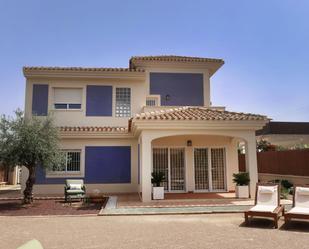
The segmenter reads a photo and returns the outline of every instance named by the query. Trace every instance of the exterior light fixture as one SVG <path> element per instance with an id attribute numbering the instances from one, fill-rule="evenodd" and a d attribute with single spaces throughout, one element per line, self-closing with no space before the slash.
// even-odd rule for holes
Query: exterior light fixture
<path id="1" fill-rule="evenodd" d="M 187 146 L 190 147 L 192 146 L 192 140 L 187 140 Z"/>
<path id="2" fill-rule="evenodd" d="M 168 101 L 169 101 L 171 97 L 168 93 L 165 97 L 165 100 Z"/>

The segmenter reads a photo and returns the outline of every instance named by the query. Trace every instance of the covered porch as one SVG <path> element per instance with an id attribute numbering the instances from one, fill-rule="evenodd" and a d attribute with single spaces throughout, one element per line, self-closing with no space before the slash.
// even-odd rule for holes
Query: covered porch
<path id="1" fill-rule="evenodd" d="M 255 186 L 258 180 L 255 130 L 260 129 L 268 122 L 267 117 L 260 115 L 248 114 L 231 112 L 203 107 L 182 107 L 184 108 L 169 109 L 158 111 L 145 112 L 133 118 L 130 122 L 130 128 L 138 137 L 138 181 L 139 191 L 143 202 L 150 202 L 152 199 L 152 193 L 151 174 L 155 171 L 163 171 L 165 175 L 165 180 L 164 185 L 166 193 L 227 193 L 236 189 L 232 180 L 232 174 L 238 172 L 238 141 L 243 141 L 246 146 L 246 170 L 250 176 L 250 194 L 253 199 L 255 192 Z"/>
<path id="2" fill-rule="evenodd" d="M 149 202 L 152 198 L 152 194 L 151 173 L 158 171 L 164 172 L 165 176 L 164 187 L 167 199 L 170 197 L 177 198 L 177 194 L 189 193 L 186 195 L 178 195 L 178 197 L 191 199 L 190 194 L 194 193 L 193 197 L 201 199 L 202 194 L 212 194 L 212 198 L 221 198 L 214 193 L 227 194 L 235 191 L 235 186 L 232 175 L 238 172 L 238 141 L 242 140 L 246 142 L 246 158 L 248 166 L 246 170 L 250 175 L 250 195 L 254 198 L 255 185 L 258 180 L 256 154 L 255 134 L 235 134 L 235 132 L 221 131 L 198 131 L 194 130 L 172 131 L 164 131 L 143 131 L 140 137 L 139 150 L 140 157 L 139 174 L 139 178 L 141 198 L 143 202 Z M 233 192 L 229 197 L 235 197 Z M 206 199 L 210 196 L 204 195 Z"/>

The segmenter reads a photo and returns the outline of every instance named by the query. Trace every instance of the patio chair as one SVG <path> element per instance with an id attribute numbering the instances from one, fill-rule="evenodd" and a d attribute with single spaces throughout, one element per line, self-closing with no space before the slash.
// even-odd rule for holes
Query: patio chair
<path id="1" fill-rule="evenodd" d="M 284 212 L 284 207 L 280 205 L 280 189 L 278 184 L 272 184 L 268 183 L 260 184 L 262 183 L 257 183 L 256 187 L 255 202 L 255 206 L 253 207 L 249 210 L 244 213 L 245 215 L 245 221 L 247 225 L 249 222 L 249 217 L 252 217 L 251 218 L 255 216 L 262 217 L 269 217 L 274 219 L 274 227 L 278 229 L 278 221 L 280 217 L 279 214 Z"/>
<path id="2" fill-rule="evenodd" d="M 65 201 L 67 202 L 69 198 L 70 203 L 72 199 L 82 199 L 82 201 L 85 197 L 86 190 L 84 185 L 84 181 L 81 179 L 67 179 L 66 182 L 64 189 L 65 195 Z"/>
<path id="3" fill-rule="evenodd" d="M 284 216 L 285 220 L 285 224 L 291 220 L 292 219 L 309 219 L 309 185 L 297 185 L 299 186 L 294 186 L 293 201 L 292 209 L 285 213 Z"/>

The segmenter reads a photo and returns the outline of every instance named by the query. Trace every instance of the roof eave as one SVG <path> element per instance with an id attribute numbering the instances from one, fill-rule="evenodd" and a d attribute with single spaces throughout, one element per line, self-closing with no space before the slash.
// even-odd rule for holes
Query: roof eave
<path id="1" fill-rule="evenodd" d="M 24 77 L 29 78 L 124 78 L 141 79 L 141 80 L 145 78 L 145 72 L 141 71 L 98 71 L 70 70 L 35 70 L 37 69 L 25 70 L 25 67 L 23 70 Z"/>

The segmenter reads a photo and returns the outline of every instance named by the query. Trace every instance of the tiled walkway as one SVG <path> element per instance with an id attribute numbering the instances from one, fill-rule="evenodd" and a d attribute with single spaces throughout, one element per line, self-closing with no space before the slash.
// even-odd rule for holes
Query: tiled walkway
<path id="1" fill-rule="evenodd" d="M 142 202 L 138 194 L 121 194 L 117 195 L 118 199 L 117 204 L 117 208 L 132 208 L 155 207 L 187 207 L 210 206 L 235 205 L 253 205 L 253 200 L 247 199 L 236 199 L 235 194 L 231 193 L 215 194 L 202 194 L 166 194 L 164 200 L 154 200 L 150 202 Z"/>
<path id="2" fill-rule="evenodd" d="M 250 199 L 238 199 L 228 196 L 223 196 L 222 198 L 214 199 L 210 199 L 205 196 L 203 200 L 200 195 L 190 196 L 193 199 L 186 199 L 182 198 L 178 199 L 172 199 L 169 196 L 167 199 L 163 200 L 152 201 L 147 203 L 142 202 L 137 194 L 120 194 L 116 196 L 111 197 L 105 209 L 101 210 L 99 215 L 109 216 L 118 215 L 148 215 L 171 214 L 195 214 L 218 213 L 232 213 L 243 212 L 253 206 L 254 201 Z M 291 204 L 291 200 L 282 200 L 281 203 L 286 205 L 286 209 L 290 208 Z M 195 199 L 192 197 L 198 197 Z"/>

